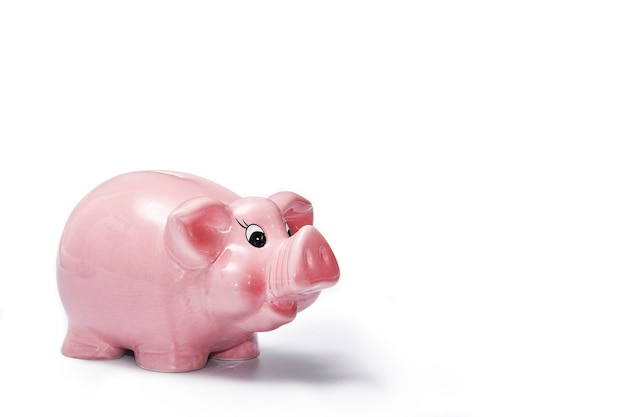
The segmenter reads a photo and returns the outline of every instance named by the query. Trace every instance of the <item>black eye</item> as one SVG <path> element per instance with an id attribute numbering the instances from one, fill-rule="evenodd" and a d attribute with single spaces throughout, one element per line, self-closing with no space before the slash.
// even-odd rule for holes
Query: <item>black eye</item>
<path id="1" fill-rule="evenodd" d="M 246 237 L 249 243 L 253 246 L 259 248 L 263 247 L 266 243 L 266 236 L 263 230 L 259 226 L 255 224 L 250 224 L 246 229 Z"/>

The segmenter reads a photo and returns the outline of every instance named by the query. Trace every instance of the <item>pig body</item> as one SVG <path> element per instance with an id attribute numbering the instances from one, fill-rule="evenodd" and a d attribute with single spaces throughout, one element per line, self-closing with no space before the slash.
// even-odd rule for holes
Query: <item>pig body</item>
<path id="1" fill-rule="evenodd" d="M 334 254 L 320 233 L 312 225 L 312 207 L 308 201 L 295 193 L 279 192 L 267 198 L 251 197 L 241 198 L 222 186 L 192 175 L 173 172 L 146 171 L 124 174 L 102 184 L 80 201 L 68 220 L 60 241 L 57 266 L 57 279 L 60 296 L 68 318 L 68 330 L 61 351 L 66 356 L 91 359 L 110 359 L 119 357 L 131 349 L 139 366 L 147 369 L 163 371 L 188 371 L 204 367 L 209 357 L 228 360 L 250 359 L 259 355 L 256 332 L 272 330 L 294 319 L 297 313 L 311 304 L 322 289 L 332 285 L 339 279 L 339 269 Z"/>

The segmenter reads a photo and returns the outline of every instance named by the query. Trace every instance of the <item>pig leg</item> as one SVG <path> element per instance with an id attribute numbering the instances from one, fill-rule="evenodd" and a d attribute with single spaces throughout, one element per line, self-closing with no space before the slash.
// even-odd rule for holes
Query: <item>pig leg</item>
<path id="1" fill-rule="evenodd" d="M 134 350 L 135 358 L 137 365 L 144 369 L 165 372 L 184 372 L 196 370 L 204 368 L 207 364 L 209 351 L 190 351 L 178 347 L 173 350 L 153 350 L 144 345 Z"/>
<path id="2" fill-rule="evenodd" d="M 124 349 L 112 346 L 97 335 L 85 330 L 80 330 L 70 327 L 68 331 L 61 350 L 65 356 L 84 359 L 116 359 L 124 355 Z"/>
<path id="3" fill-rule="evenodd" d="M 211 357 L 216 359 L 223 360 L 243 360 L 252 359 L 258 357 L 260 353 L 258 345 L 257 338 L 256 334 L 252 334 L 248 339 L 236 346 L 227 350 L 215 353 Z"/>

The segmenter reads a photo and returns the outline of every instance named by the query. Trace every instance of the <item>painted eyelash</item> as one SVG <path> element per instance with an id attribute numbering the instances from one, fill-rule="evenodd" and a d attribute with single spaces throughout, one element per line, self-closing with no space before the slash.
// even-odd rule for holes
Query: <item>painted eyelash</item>
<path id="1" fill-rule="evenodd" d="M 245 221 L 243 218 L 241 223 L 237 218 L 236 220 L 237 222 L 242 228 L 247 229 L 249 226 Z M 243 225 L 242 223 L 243 221 Z"/>

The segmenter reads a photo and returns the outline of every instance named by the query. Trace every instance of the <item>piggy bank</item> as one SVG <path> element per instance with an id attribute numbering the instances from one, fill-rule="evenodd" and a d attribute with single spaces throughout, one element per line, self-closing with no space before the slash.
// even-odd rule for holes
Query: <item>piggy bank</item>
<path id="1" fill-rule="evenodd" d="M 279 192 L 267 198 L 242 197 L 215 183 L 186 173 L 149 171 L 123 174 L 100 185 L 81 200 L 68 219 L 60 241 L 57 263 L 57 279 L 59 292 L 68 320 L 68 330 L 62 346 L 62 354 L 71 357 L 89 359 L 114 359 L 132 349 L 137 364 L 144 369 L 178 372 L 203 368 L 209 359 L 240 360 L 253 358 L 259 355 L 256 333 L 274 329 L 293 320 L 296 314 L 313 303 L 322 289 L 332 286 L 339 279 L 339 267 L 331 248 L 314 226 L 312 206 L 308 200 L 292 192 Z"/>

